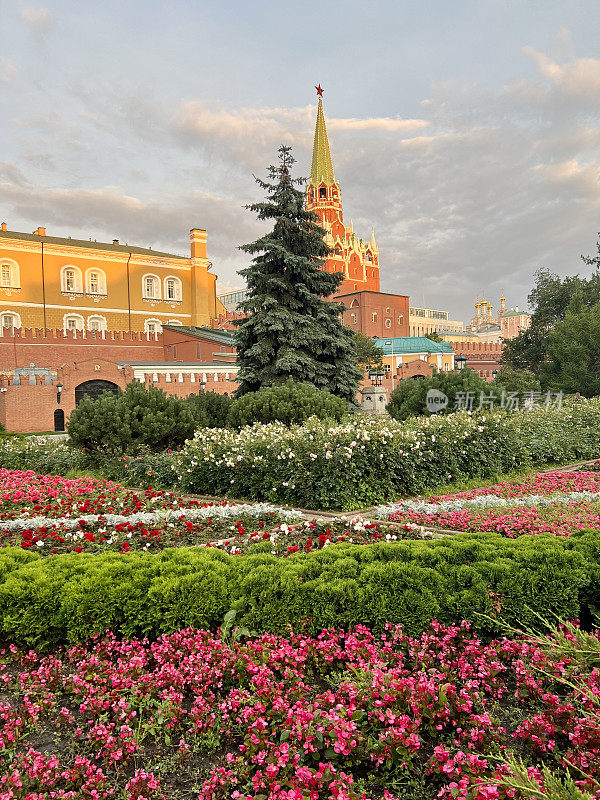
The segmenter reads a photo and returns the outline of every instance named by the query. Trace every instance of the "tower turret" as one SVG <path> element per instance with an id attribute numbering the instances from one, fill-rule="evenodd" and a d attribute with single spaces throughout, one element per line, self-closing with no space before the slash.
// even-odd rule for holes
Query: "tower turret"
<path id="1" fill-rule="evenodd" d="M 324 268 L 330 272 L 343 272 L 344 280 L 336 294 L 342 294 L 364 290 L 379 292 L 379 274 L 378 251 L 373 232 L 369 245 L 354 234 L 352 223 L 346 228 L 343 217 L 340 186 L 335 176 L 327 132 L 322 100 L 323 90 L 320 85 L 315 87 L 317 91 L 318 101 L 310 176 L 306 192 L 306 208 L 316 214 L 320 223 L 330 233 L 332 240 L 327 239 L 327 244 L 335 243 L 334 252 L 326 261 Z"/>

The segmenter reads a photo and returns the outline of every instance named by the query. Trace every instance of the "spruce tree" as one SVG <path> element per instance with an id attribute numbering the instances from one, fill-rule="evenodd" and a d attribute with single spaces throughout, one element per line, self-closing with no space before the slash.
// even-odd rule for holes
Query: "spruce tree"
<path id="1" fill-rule="evenodd" d="M 266 194 L 266 201 L 247 206 L 262 220 L 274 220 L 273 230 L 252 243 L 240 248 L 254 257 L 252 264 L 239 272 L 247 281 L 247 297 L 240 307 L 248 316 L 240 321 L 236 338 L 239 387 L 236 394 L 240 396 L 264 387 L 280 385 L 291 377 L 294 381 L 307 382 L 354 403 L 361 374 L 355 363 L 355 349 L 352 333 L 341 322 L 342 305 L 328 301 L 344 277 L 339 273 L 331 274 L 321 268 L 330 250 L 324 242 L 325 232 L 312 212 L 306 211 L 304 193 L 295 186 L 305 183 L 303 178 L 293 178 L 289 169 L 294 162 L 290 146 L 279 147 L 279 165 L 270 167 L 268 173 L 270 181 L 256 180 Z"/>

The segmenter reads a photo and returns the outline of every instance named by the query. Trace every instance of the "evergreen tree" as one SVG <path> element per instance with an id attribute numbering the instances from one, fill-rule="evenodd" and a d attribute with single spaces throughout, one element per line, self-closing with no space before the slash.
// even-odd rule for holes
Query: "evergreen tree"
<path id="1" fill-rule="evenodd" d="M 269 182 L 255 179 L 266 193 L 266 201 L 248 206 L 260 220 L 274 220 L 273 230 L 252 243 L 240 248 L 254 256 L 252 264 L 239 273 L 246 278 L 248 296 L 240 307 L 249 317 L 239 321 L 236 339 L 239 386 L 237 396 L 266 387 L 284 384 L 288 378 L 324 389 L 353 403 L 361 375 L 355 363 L 355 349 L 352 333 L 342 323 L 340 317 L 343 305 L 327 301 L 342 281 L 343 275 L 329 273 L 320 268 L 330 251 L 324 241 L 325 231 L 318 225 L 316 216 L 305 209 L 304 193 L 297 187 L 305 180 L 291 177 L 290 168 L 294 161 L 289 147 L 281 146 L 279 150 L 279 165 L 269 167 Z"/>

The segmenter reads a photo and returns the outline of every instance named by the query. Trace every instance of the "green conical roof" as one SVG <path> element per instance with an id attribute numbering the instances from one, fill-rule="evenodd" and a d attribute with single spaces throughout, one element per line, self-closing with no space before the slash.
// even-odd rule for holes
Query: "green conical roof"
<path id="1" fill-rule="evenodd" d="M 321 97 L 319 97 L 313 151 L 310 181 L 315 187 L 324 182 L 328 185 L 332 185 L 336 182 L 332 163 L 323 110 Z"/>

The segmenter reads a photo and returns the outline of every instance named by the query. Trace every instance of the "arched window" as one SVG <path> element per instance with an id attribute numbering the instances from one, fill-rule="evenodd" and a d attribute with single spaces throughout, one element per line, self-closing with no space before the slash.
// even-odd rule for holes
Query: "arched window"
<path id="1" fill-rule="evenodd" d="M 63 318 L 63 327 L 65 331 L 84 330 L 84 319 L 82 315 L 78 314 L 66 314 Z"/>
<path id="2" fill-rule="evenodd" d="M 0 336 L 4 333 L 12 334 L 15 328 L 21 328 L 21 319 L 18 313 L 10 311 L 7 311 L 0 314 Z"/>
<path id="3" fill-rule="evenodd" d="M 352 324 L 356 324 L 357 320 L 357 315 L 356 313 L 352 313 L 351 316 L 351 320 Z"/>
<path id="4" fill-rule="evenodd" d="M 174 319 L 169 319 L 166 324 L 176 326 L 182 326 L 183 324 L 180 320 Z"/>
<path id="5" fill-rule="evenodd" d="M 162 324 L 160 320 L 156 319 L 147 319 L 144 323 L 144 331 L 147 333 L 162 333 Z"/>
<path id="6" fill-rule="evenodd" d="M 322 199 L 326 199 L 327 195 L 327 191 L 326 187 L 320 187 L 319 190 L 319 198 Z"/>
<path id="7" fill-rule="evenodd" d="M 182 297 L 182 286 L 181 281 L 179 278 L 172 276 L 167 276 L 164 281 L 164 299 L 168 301 L 181 301 Z"/>
<path id="8" fill-rule="evenodd" d="M 334 249 L 335 251 L 335 255 L 341 257 L 342 255 L 342 249 L 340 245 L 338 245 L 340 244 L 336 245 Z"/>
<path id="9" fill-rule="evenodd" d="M 106 277 L 104 271 L 99 269 L 91 269 L 86 272 L 86 289 L 88 294 L 106 296 Z"/>
<path id="10" fill-rule="evenodd" d="M 387 328 L 391 328 L 392 323 L 391 319 L 386 319 L 385 322 L 385 327 Z"/>
<path id="11" fill-rule="evenodd" d="M 351 308 L 355 308 L 359 306 L 358 300 L 355 297 L 351 303 L 350 309 Z"/>
<path id="12" fill-rule="evenodd" d="M 372 315 L 372 321 L 374 324 L 377 320 L 377 312 L 373 312 Z"/>
<path id="13" fill-rule="evenodd" d="M 105 317 L 101 315 L 90 315 L 87 320 L 87 326 L 89 331 L 107 331 L 107 321 Z"/>
<path id="14" fill-rule="evenodd" d="M 80 268 L 70 265 L 66 265 L 61 270 L 61 289 L 63 293 L 72 294 L 82 294 L 83 292 L 82 274 Z"/>
<path id="15" fill-rule="evenodd" d="M 0 288 L 20 288 L 20 273 L 19 266 L 16 261 L 3 259 L 0 263 Z"/>
<path id="16" fill-rule="evenodd" d="M 142 294 L 144 299 L 161 300 L 160 281 L 156 275 L 151 274 L 147 274 L 143 276 L 142 283 Z"/>
<path id="17" fill-rule="evenodd" d="M 370 252 L 368 251 L 367 250 L 365 257 L 367 262 L 371 262 L 372 261 L 372 257 Z"/>

